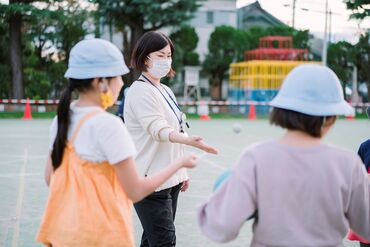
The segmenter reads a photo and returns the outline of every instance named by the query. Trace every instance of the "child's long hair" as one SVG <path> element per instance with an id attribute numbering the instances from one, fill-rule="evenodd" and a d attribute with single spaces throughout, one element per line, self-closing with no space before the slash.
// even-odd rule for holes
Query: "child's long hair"
<path id="1" fill-rule="evenodd" d="M 69 79 L 69 85 L 64 91 L 61 96 L 57 111 L 57 120 L 58 124 L 57 129 L 57 134 L 53 145 L 53 149 L 51 155 L 52 163 L 54 171 L 61 165 L 64 153 L 64 150 L 66 146 L 68 137 L 68 130 L 70 122 L 70 107 L 72 96 L 73 91 L 77 90 L 80 92 L 86 91 L 91 88 L 91 86 L 93 79 Z"/>

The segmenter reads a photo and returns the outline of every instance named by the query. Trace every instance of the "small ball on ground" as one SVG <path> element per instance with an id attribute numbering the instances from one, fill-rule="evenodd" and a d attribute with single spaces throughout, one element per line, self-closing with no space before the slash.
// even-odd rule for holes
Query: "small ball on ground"
<path id="1" fill-rule="evenodd" d="M 242 128 L 241 124 L 237 123 L 236 122 L 233 126 L 233 132 L 236 134 L 240 133 Z"/>

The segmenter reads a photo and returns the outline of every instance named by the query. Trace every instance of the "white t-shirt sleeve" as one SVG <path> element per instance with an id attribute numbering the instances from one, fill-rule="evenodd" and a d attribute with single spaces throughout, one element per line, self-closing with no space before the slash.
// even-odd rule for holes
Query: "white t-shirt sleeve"
<path id="1" fill-rule="evenodd" d="M 127 130 L 121 119 L 117 117 L 113 116 L 109 119 L 109 125 L 104 126 L 110 126 L 99 130 L 98 144 L 107 161 L 111 164 L 116 164 L 121 161 L 125 160 L 136 155 L 136 151 L 135 146 L 128 131 Z"/>
<path id="2" fill-rule="evenodd" d="M 52 151 L 54 142 L 57 134 L 57 128 L 58 130 L 57 124 L 58 126 L 57 119 L 57 115 L 53 120 L 49 130 L 49 151 Z"/>

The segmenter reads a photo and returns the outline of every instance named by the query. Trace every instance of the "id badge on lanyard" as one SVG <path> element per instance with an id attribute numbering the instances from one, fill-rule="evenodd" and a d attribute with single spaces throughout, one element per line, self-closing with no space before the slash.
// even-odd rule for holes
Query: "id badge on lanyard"
<path id="1" fill-rule="evenodd" d="M 189 128 L 190 128 L 189 123 L 188 125 L 186 114 L 182 112 L 180 112 L 181 114 L 181 121 L 180 128 L 180 132 L 186 134 L 186 132 L 185 132 L 183 127 L 183 123 L 185 123 L 186 127 Z"/>

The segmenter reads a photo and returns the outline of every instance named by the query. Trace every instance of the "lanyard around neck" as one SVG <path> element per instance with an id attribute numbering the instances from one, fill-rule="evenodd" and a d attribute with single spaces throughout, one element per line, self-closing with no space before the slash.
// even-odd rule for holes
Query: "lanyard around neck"
<path id="1" fill-rule="evenodd" d="M 179 106 L 175 100 L 173 98 L 169 92 L 161 85 L 160 85 L 164 90 L 170 98 L 171 100 L 179 111 L 181 112 L 181 110 Z M 158 89 L 164 98 L 164 96 L 162 92 L 161 92 L 157 86 L 155 86 L 155 84 L 148 78 L 144 75 L 142 74 L 143 77 L 155 87 Z M 165 98 L 166 100 L 168 99 L 166 98 Z"/>
<path id="2" fill-rule="evenodd" d="M 171 104 L 168 100 L 167 98 L 157 86 L 148 78 L 144 75 L 142 73 L 143 78 L 144 78 L 153 86 L 158 90 L 167 103 L 168 105 L 171 109 L 179 123 L 180 127 L 180 131 L 183 132 L 182 124 L 183 122 L 182 118 L 182 114 L 183 114 L 181 110 L 176 102 L 166 89 L 162 86 L 161 86 L 165 91 L 170 98 L 171 100 L 180 112 L 181 116 L 179 119 L 178 115 L 175 110 Z M 188 126 L 187 122 L 186 125 Z"/>

